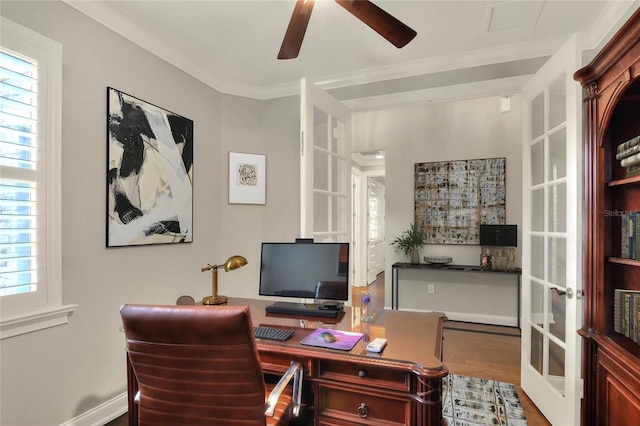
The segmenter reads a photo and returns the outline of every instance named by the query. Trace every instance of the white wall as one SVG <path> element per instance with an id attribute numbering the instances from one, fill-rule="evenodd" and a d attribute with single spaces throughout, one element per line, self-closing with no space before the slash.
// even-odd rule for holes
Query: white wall
<path id="1" fill-rule="evenodd" d="M 62 424 L 126 392 L 124 339 L 118 310 L 123 303 L 174 303 L 178 296 L 188 293 L 199 299 L 210 292 L 210 274 L 199 271 L 207 263 L 224 261 L 231 254 L 245 254 L 251 263 L 246 267 L 220 277 L 221 292 L 231 296 L 256 296 L 259 247 L 262 240 L 293 240 L 299 231 L 298 204 L 298 97 L 272 101 L 255 101 L 223 95 L 114 33 L 59 1 L 3 1 L 0 14 L 63 44 L 62 177 L 62 253 L 63 303 L 79 304 L 69 324 L 0 341 L 0 424 L 45 426 Z M 106 97 L 107 85 L 194 120 L 194 240 L 192 244 L 118 248 L 105 248 L 106 180 Z M 232 151 L 267 154 L 267 206 L 230 206 L 227 202 L 228 153 Z"/>
<path id="2" fill-rule="evenodd" d="M 518 232 L 520 241 L 522 211 L 521 178 L 521 97 L 516 95 L 511 98 L 512 111 L 505 113 L 500 113 L 500 97 L 492 97 L 461 101 L 432 103 L 419 106 L 391 110 L 362 112 L 355 114 L 353 122 L 354 135 L 353 150 L 358 151 L 384 149 L 386 156 L 386 238 L 389 243 L 414 221 L 414 163 L 426 162 L 501 157 L 506 157 L 506 178 L 507 192 L 506 199 L 507 223 L 520 225 Z M 437 291 L 435 296 L 427 294 L 425 282 L 460 282 L 466 279 L 458 274 L 450 274 L 450 278 L 416 277 L 406 276 L 421 284 L 402 288 L 409 297 L 400 299 L 400 306 L 409 309 L 432 309 L 443 310 L 445 300 L 438 298 L 441 292 Z M 420 255 L 451 255 L 457 264 L 479 265 L 480 246 L 452 245 L 426 245 Z M 385 256 L 387 282 L 385 304 L 388 308 L 391 303 L 391 265 L 396 262 L 408 260 L 387 245 Z M 496 307 L 502 304 L 514 305 L 515 295 L 508 292 L 501 296 L 497 293 Z M 489 305 L 478 314 L 496 314 Z M 520 247 L 517 252 L 517 265 L 521 264 Z"/>

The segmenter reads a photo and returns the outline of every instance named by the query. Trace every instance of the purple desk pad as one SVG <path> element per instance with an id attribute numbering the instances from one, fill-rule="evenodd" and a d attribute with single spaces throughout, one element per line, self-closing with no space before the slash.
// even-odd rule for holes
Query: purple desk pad
<path id="1" fill-rule="evenodd" d="M 300 343 L 303 345 L 321 347 L 346 351 L 350 351 L 362 337 L 364 333 L 342 331 L 319 328 L 303 339 Z M 322 332 L 328 332 L 332 334 L 336 337 L 336 341 L 332 343 L 326 342 L 319 337 Z"/>

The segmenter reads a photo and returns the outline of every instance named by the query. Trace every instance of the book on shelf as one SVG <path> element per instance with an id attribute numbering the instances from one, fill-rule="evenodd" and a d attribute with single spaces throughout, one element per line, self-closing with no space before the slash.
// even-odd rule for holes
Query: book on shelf
<path id="1" fill-rule="evenodd" d="M 631 147 L 624 150 L 620 152 L 620 151 L 616 153 L 616 158 L 617 160 L 621 160 L 637 153 L 640 153 L 640 145 L 635 145 Z"/>
<path id="2" fill-rule="evenodd" d="M 636 218 L 633 236 L 635 243 L 635 251 L 632 258 L 635 260 L 640 260 L 640 241 L 637 240 L 640 238 L 640 212 L 636 211 L 635 214 Z"/>
<path id="3" fill-rule="evenodd" d="M 640 164 L 633 164 L 635 165 L 628 166 L 626 169 L 626 173 L 625 177 L 630 177 L 635 176 L 640 174 Z"/>
<path id="4" fill-rule="evenodd" d="M 627 141 L 622 143 L 617 146 L 617 153 L 621 153 L 635 146 L 640 145 L 640 136 L 637 136 Z"/>
<path id="5" fill-rule="evenodd" d="M 628 259 L 629 257 L 629 243 L 630 239 L 629 226 L 629 213 L 625 212 L 621 214 L 621 258 Z"/>
<path id="6" fill-rule="evenodd" d="M 626 167 L 638 164 L 640 164 L 640 152 L 625 158 L 623 158 L 620 162 L 621 167 Z"/>
<path id="7" fill-rule="evenodd" d="M 637 260 L 638 244 L 637 238 L 638 222 L 638 211 L 630 211 L 629 214 L 629 255 L 629 259 Z"/>
<path id="8" fill-rule="evenodd" d="M 628 337 L 636 343 L 640 345 L 640 291 L 620 289 L 614 289 L 614 331 Z"/>

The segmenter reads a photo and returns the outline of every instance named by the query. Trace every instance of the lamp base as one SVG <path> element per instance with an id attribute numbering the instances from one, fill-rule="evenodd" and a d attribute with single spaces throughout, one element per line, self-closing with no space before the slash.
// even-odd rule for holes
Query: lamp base
<path id="1" fill-rule="evenodd" d="M 227 304 L 228 298 L 225 296 L 208 296 L 204 298 L 203 297 L 202 304 L 205 305 L 223 305 Z"/>

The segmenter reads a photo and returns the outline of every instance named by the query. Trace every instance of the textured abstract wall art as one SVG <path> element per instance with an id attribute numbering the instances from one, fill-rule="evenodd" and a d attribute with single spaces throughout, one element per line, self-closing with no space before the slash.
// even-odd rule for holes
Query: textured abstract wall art
<path id="1" fill-rule="evenodd" d="M 505 179 L 505 158 L 493 158 L 491 159 L 482 159 L 421 163 L 415 163 L 415 223 L 425 232 L 428 244 L 460 244 L 475 245 L 479 244 L 479 224 L 505 224 L 506 219 L 505 196 L 506 192 Z"/>
<path id="2" fill-rule="evenodd" d="M 229 152 L 229 204 L 266 204 L 266 155 L 252 154 Z"/>
<path id="3" fill-rule="evenodd" d="M 193 166 L 193 121 L 126 94 L 113 88 L 107 88 L 108 191 L 107 196 L 107 247 L 193 242 L 192 170 Z"/>

